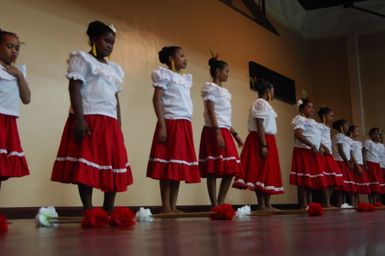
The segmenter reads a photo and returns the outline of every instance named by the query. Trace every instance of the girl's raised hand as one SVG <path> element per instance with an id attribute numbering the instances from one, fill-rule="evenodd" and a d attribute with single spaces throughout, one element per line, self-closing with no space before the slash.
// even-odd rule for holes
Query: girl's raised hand
<path id="1" fill-rule="evenodd" d="M 13 76 L 17 78 L 21 76 L 22 76 L 22 74 L 20 70 L 16 67 L 12 65 L 4 65 L 5 69 L 5 71 L 12 75 Z"/>

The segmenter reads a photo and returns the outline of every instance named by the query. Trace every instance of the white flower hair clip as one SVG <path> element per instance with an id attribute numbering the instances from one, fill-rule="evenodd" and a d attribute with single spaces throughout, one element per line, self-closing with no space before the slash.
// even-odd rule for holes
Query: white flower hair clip
<path id="1" fill-rule="evenodd" d="M 113 24 L 112 24 L 108 26 L 110 27 L 109 28 L 115 33 L 117 32 L 117 30 Z"/>
<path id="2" fill-rule="evenodd" d="M 298 100 L 297 105 L 298 109 L 303 103 L 303 101 L 301 98 L 300 100 Z"/>

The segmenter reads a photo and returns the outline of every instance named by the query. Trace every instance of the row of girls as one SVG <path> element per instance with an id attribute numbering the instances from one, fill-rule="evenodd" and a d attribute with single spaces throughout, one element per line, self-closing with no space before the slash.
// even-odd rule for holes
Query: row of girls
<path id="1" fill-rule="evenodd" d="M 360 137 L 358 126 L 348 124 L 347 120 L 341 119 L 333 122 L 333 111 L 327 107 L 321 107 L 318 113 L 318 121 L 313 119 L 314 111 L 312 102 L 308 99 L 301 99 L 297 104 L 300 114 L 293 119 L 292 124 L 294 129 L 295 139 L 290 177 L 290 184 L 299 186 L 300 207 L 305 208 L 311 203 L 314 192 L 321 191 L 323 206 L 328 207 L 332 206 L 330 198 L 334 199 L 334 206 L 351 207 L 359 203 L 359 194 L 368 194 L 369 202 L 373 204 L 381 204 L 379 195 L 384 193 L 384 179 L 385 171 L 384 167 L 385 153 L 385 148 L 382 142 L 380 129 L 372 128 L 369 132 L 369 138 L 363 143 L 357 139 Z M 336 133 L 332 139 L 330 125 L 334 128 Z"/>
<path id="2" fill-rule="evenodd" d="M 182 47 L 163 47 L 159 54 L 159 60 L 166 67 L 160 67 L 152 72 L 152 77 L 154 90 L 153 103 L 157 121 L 147 168 L 147 176 L 159 181 L 162 204 L 161 213 L 179 213 L 176 205 L 180 182 L 197 183 L 203 178 L 207 178 L 207 187 L 210 200 L 213 206 L 224 203 L 226 195 L 232 184 L 233 176 L 238 177 L 232 187 L 245 188 L 255 191 L 260 203 L 259 209 L 271 208 L 269 195 L 283 193 L 282 183 L 277 150 L 274 135 L 277 131 L 275 120 L 277 116 L 269 103 L 274 96 L 274 87 L 265 81 L 259 81 L 257 86 L 259 97 L 251 107 L 248 127 L 250 132 L 239 159 L 234 139 L 240 148 L 244 143 L 231 124 L 231 93 L 221 85 L 229 78 L 229 64 L 215 56 L 209 60 L 210 72 L 213 80 L 202 87 L 201 94 L 204 105 L 204 127 L 202 131 L 198 160 L 194 148 L 191 122 L 193 107 L 190 92 L 192 85 L 192 75 L 180 72 L 187 67 L 187 60 Z M 51 176 L 52 181 L 77 184 L 84 210 L 92 208 L 92 192 L 95 187 L 104 192 L 103 209 L 110 213 L 113 209 L 116 193 L 125 191 L 133 181 L 120 124 L 119 94 L 125 74 L 119 65 L 108 60 L 114 46 L 116 33 L 116 29 L 97 20 L 89 24 L 87 31 L 91 48 L 89 52 L 77 51 L 71 53 L 68 62 L 68 71 L 66 75 L 69 81 L 70 109 Z M 18 56 L 20 44 L 18 37 L 15 33 L 0 30 L 0 182 L 12 177 L 20 177 L 30 174 L 18 135 L 16 120 L 19 115 L 19 97 L 25 104 L 29 103 L 31 94 L 25 79 L 25 69 L 16 68 L 14 64 Z M 222 181 L 217 194 L 216 182 L 219 177 Z"/>

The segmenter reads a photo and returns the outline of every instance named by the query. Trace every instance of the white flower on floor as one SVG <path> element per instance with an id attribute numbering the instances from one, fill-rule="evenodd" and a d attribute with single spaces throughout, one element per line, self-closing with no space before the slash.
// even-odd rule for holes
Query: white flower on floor
<path id="1" fill-rule="evenodd" d="M 58 214 L 53 206 L 49 206 L 47 207 L 42 207 L 40 208 L 38 213 L 36 216 L 36 223 L 37 227 L 56 227 L 59 225 L 56 223 L 52 223 L 52 218 L 58 218 Z"/>
<path id="2" fill-rule="evenodd" d="M 251 209 L 249 205 L 245 205 L 245 206 L 238 208 L 236 212 L 236 216 L 237 218 L 241 218 L 247 216 L 249 216 L 251 213 Z"/>
<path id="3" fill-rule="evenodd" d="M 354 207 L 346 203 L 342 204 L 340 207 L 343 209 L 350 209 L 354 208 Z"/>
<path id="4" fill-rule="evenodd" d="M 136 214 L 136 220 L 139 222 L 152 222 L 154 218 L 153 219 L 152 214 L 150 210 L 151 209 L 141 207 L 137 213 Z"/>

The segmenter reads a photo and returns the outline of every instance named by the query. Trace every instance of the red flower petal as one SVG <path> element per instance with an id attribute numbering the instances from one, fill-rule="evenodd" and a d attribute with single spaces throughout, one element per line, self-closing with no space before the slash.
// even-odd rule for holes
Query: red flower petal
<path id="1" fill-rule="evenodd" d="M 232 220 L 235 215 L 235 211 L 230 204 L 224 204 L 213 207 L 211 210 L 210 218 L 213 220 Z"/>
<path id="2" fill-rule="evenodd" d="M 109 221 L 109 217 L 107 212 L 100 208 L 94 208 L 86 210 L 85 215 L 80 225 L 84 228 L 103 228 L 107 226 Z"/>
<path id="3" fill-rule="evenodd" d="M 321 204 L 317 203 L 312 203 L 308 205 L 308 216 L 323 216 L 323 209 Z"/>
<path id="4" fill-rule="evenodd" d="M 0 215 L 0 233 L 7 233 L 8 231 L 8 225 L 7 220 L 5 216 L 6 215 Z"/>
<path id="5" fill-rule="evenodd" d="M 131 209 L 124 207 L 116 207 L 113 211 L 111 215 L 110 226 L 117 227 L 123 227 L 127 228 L 133 226 L 135 223 L 135 214 Z"/>

